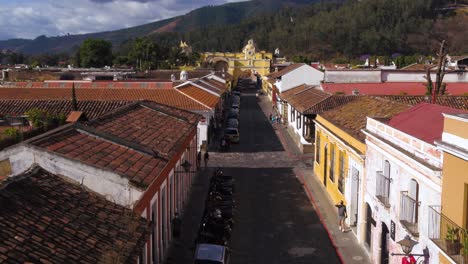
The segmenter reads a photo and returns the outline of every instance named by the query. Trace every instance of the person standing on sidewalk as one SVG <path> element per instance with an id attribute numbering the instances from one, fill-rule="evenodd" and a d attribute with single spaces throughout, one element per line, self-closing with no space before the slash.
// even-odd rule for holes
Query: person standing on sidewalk
<path id="1" fill-rule="evenodd" d="M 198 170 L 201 166 L 201 164 L 202 154 L 200 150 L 197 155 L 197 168 Z"/>
<path id="2" fill-rule="evenodd" d="M 205 167 L 206 169 L 207 165 L 209 158 L 209 154 L 207 150 L 204 155 L 204 162 Z"/>
<path id="3" fill-rule="evenodd" d="M 340 231 L 345 232 L 345 220 L 347 217 L 347 212 L 346 207 L 343 202 L 342 199 L 338 205 L 334 205 L 338 208 L 338 213 L 339 227 Z"/>
<path id="4" fill-rule="evenodd" d="M 179 237 L 181 232 L 181 228 L 182 222 L 179 216 L 178 212 L 176 212 L 174 218 L 172 220 L 172 233 L 174 238 L 178 238 Z"/>

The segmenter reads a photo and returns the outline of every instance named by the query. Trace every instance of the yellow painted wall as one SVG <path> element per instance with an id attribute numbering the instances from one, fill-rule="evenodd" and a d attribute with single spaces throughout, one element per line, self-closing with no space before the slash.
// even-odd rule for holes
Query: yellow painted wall
<path id="1" fill-rule="evenodd" d="M 449 217 L 453 221 L 457 224 L 463 227 L 468 227 L 466 221 L 467 207 L 466 194 L 465 196 L 466 187 L 464 186 L 468 184 L 468 162 L 446 152 L 444 154 L 442 184 L 442 213 Z"/>
<path id="2" fill-rule="evenodd" d="M 464 122 L 456 119 L 450 118 L 450 116 L 444 118 L 444 132 L 459 136 L 459 137 L 464 138 L 468 138 L 468 122 Z"/>
<path id="3" fill-rule="evenodd" d="M 342 200 L 347 203 L 343 193 L 340 192 L 338 188 L 338 181 L 340 173 L 339 165 L 340 155 L 344 155 L 344 169 L 345 187 L 348 182 L 347 175 L 349 166 L 348 162 L 350 155 L 356 156 L 347 144 L 352 146 L 357 149 L 362 149 L 364 154 L 365 148 L 365 144 L 357 140 L 319 116 L 318 115 L 316 121 L 317 121 L 324 126 L 325 130 L 318 126 L 316 126 L 317 133 L 316 137 L 320 137 L 320 145 L 316 145 L 316 152 L 320 150 L 320 163 L 314 162 L 314 172 L 320 182 L 323 184 L 324 180 L 325 167 L 325 158 L 327 159 L 327 175 L 326 184 L 327 182 L 326 190 L 334 202 L 337 203 Z M 331 145 L 335 149 L 334 154 L 335 154 L 334 163 L 331 165 Z M 330 178 L 330 166 L 334 166 L 334 182 Z M 323 156 L 325 155 L 325 146 L 328 146 L 328 150 L 327 157 Z M 343 142 L 343 143 L 336 139 L 332 134 L 332 133 L 340 138 Z M 359 157 L 355 157 L 356 160 L 363 161 Z"/>

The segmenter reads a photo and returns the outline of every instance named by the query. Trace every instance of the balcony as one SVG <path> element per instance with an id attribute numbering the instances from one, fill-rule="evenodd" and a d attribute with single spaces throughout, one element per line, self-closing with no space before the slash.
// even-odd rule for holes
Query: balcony
<path id="1" fill-rule="evenodd" d="M 389 193 L 390 195 L 390 186 L 391 178 L 388 177 L 384 175 L 382 171 L 377 171 L 376 174 L 376 198 L 387 208 L 391 207 L 390 206 Z"/>
<path id="2" fill-rule="evenodd" d="M 409 196 L 407 191 L 401 192 L 400 209 L 400 221 L 403 226 L 415 237 L 419 237 L 418 221 L 418 217 L 419 209 L 420 202 L 416 200 Z"/>
<path id="3" fill-rule="evenodd" d="M 466 229 L 462 228 L 452 221 L 446 216 L 441 213 L 441 206 L 429 206 L 429 225 L 428 229 L 429 233 L 429 238 L 447 255 L 455 262 L 461 264 L 468 264 L 468 233 Z"/>

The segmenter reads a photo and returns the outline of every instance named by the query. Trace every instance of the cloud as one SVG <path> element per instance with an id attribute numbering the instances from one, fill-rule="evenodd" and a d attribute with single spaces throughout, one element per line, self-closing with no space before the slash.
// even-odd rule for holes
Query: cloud
<path id="1" fill-rule="evenodd" d="M 0 0 L 0 39 L 15 38 L 27 38 L 32 39 L 40 35 L 55 36 L 59 35 L 91 33 L 119 29 L 143 24 L 168 18 L 186 13 L 196 8 L 207 5 L 217 5 L 233 1 L 231 0 L 91 0 L 69 1 L 43 0 L 18 0 L 12 1 Z"/>

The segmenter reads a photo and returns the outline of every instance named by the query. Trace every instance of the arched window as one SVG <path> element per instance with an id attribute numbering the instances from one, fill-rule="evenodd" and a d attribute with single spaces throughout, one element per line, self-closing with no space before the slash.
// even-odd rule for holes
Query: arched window
<path id="1" fill-rule="evenodd" d="M 390 178 L 390 164 L 388 160 L 385 160 L 384 165 L 384 175 L 388 178 Z"/>

